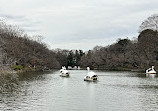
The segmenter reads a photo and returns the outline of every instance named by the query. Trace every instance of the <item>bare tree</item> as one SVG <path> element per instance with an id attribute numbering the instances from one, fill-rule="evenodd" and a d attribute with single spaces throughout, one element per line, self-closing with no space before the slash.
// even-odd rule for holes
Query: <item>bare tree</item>
<path id="1" fill-rule="evenodd" d="M 139 32 L 140 33 L 145 30 L 148 29 L 150 29 L 154 31 L 158 31 L 158 14 L 155 14 L 149 17 L 144 21 L 143 21 L 139 27 L 138 33 Z"/>

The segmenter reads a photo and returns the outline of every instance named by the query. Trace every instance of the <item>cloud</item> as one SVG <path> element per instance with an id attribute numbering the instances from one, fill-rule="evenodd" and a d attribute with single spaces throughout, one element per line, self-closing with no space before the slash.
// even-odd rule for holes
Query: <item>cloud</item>
<path id="1" fill-rule="evenodd" d="M 7 14 L 0 14 L 0 16 L 4 18 L 10 20 L 8 19 L 15 20 L 25 20 L 26 19 L 25 16 L 22 16 L 18 15 L 18 16 Z"/>
<path id="2" fill-rule="evenodd" d="M 23 15 L 19 15 L 5 14 L 0 14 L 1 19 L 2 19 L 8 24 L 19 26 L 19 28 L 23 29 L 24 31 L 32 35 L 40 32 L 40 27 L 39 26 L 41 22 L 37 20 L 31 19 L 33 18 L 28 18 L 28 17 Z"/>
<path id="3" fill-rule="evenodd" d="M 0 0 L 1 4 L 0 5 L 0 12 L 2 17 L 6 18 L 9 23 L 18 25 L 30 34 L 34 34 L 43 35 L 46 39 L 43 41 L 51 45 L 51 47 L 68 48 L 68 49 L 81 48 L 85 50 L 91 49 L 96 45 L 101 45 L 105 46 L 115 42 L 116 39 L 120 37 L 127 37 L 131 38 L 138 35 L 137 31 L 140 24 L 144 20 L 151 15 L 157 13 L 158 7 L 157 8 L 158 1 L 154 0 L 123 0 L 92 0 L 13 0 L 15 1 L 7 0 Z"/>

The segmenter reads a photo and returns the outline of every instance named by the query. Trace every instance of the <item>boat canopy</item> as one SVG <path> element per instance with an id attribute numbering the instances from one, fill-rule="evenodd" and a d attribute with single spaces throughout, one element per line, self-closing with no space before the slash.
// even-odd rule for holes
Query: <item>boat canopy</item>
<path id="1" fill-rule="evenodd" d="M 97 75 L 93 72 L 88 72 L 87 76 L 92 77 Z"/>

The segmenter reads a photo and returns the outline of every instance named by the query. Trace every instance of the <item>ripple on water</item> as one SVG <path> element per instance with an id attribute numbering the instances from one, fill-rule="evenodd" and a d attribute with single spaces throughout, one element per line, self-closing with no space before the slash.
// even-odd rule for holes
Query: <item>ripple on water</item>
<path id="1" fill-rule="evenodd" d="M 87 70 L 70 70 L 70 77 L 66 78 L 60 77 L 58 71 L 54 71 L 49 73 L 27 73 L 21 75 L 16 79 L 18 83 L 15 91 L 7 90 L 3 93 L 1 93 L 0 98 L 0 110 L 17 110 L 21 111 L 25 110 L 48 111 L 89 111 L 87 110 L 96 111 L 128 111 L 147 111 L 151 110 L 156 111 L 158 108 L 158 77 L 145 77 L 147 75 L 134 72 L 117 72 L 95 71 L 99 76 L 98 82 L 89 82 L 83 81 L 84 76 L 87 74 Z"/>

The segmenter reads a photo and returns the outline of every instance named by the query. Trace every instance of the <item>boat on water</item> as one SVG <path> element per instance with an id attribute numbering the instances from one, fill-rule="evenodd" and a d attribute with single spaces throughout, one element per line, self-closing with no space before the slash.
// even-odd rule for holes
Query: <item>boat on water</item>
<path id="1" fill-rule="evenodd" d="M 89 67 L 87 67 L 88 72 L 86 76 L 84 77 L 84 81 L 97 81 L 98 80 L 98 76 L 92 71 L 91 72 Z"/>
<path id="2" fill-rule="evenodd" d="M 146 70 L 146 74 L 156 74 L 156 70 L 155 72 L 154 67 L 153 65 L 152 67 Z"/>
<path id="3" fill-rule="evenodd" d="M 69 73 L 70 74 L 68 70 L 67 71 L 65 66 L 62 66 L 62 69 L 60 71 L 60 76 L 63 77 L 69 77 Z"/>

